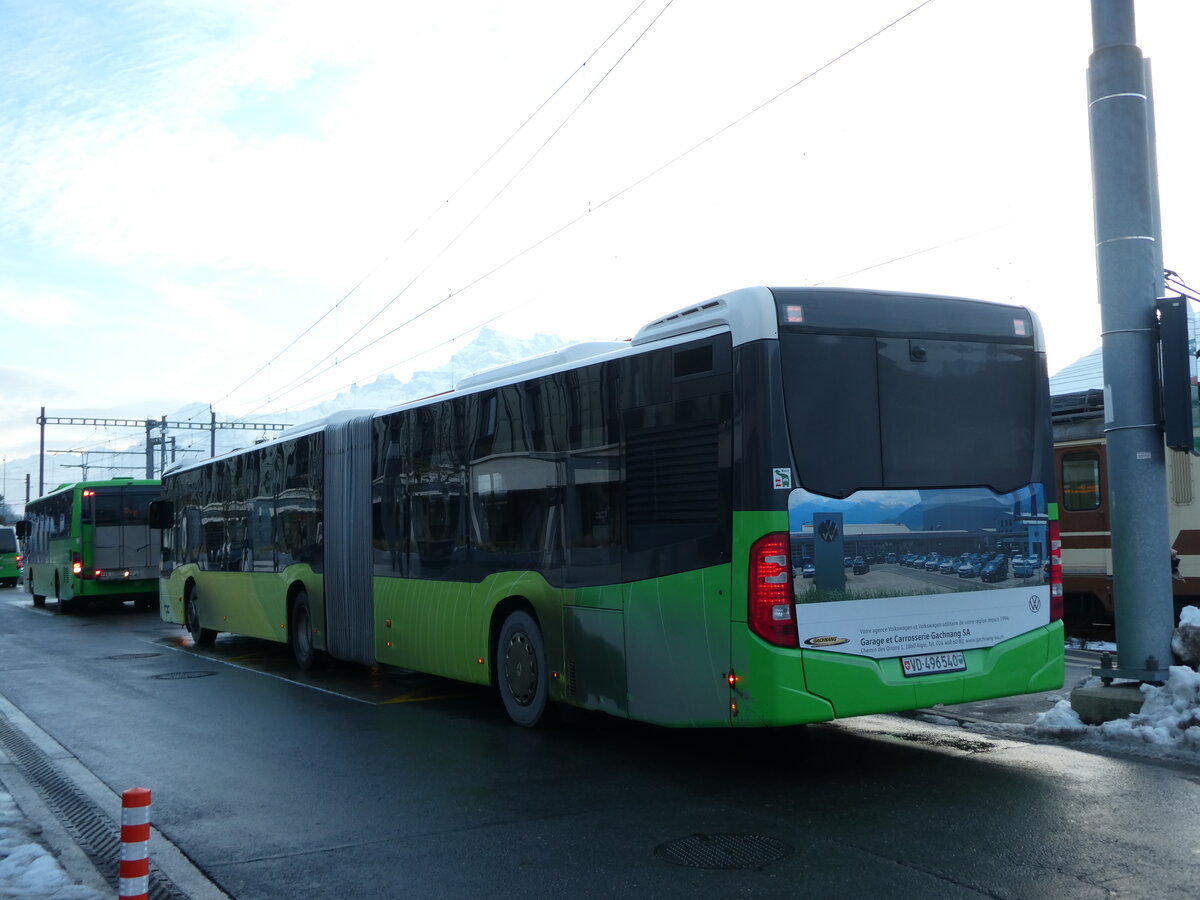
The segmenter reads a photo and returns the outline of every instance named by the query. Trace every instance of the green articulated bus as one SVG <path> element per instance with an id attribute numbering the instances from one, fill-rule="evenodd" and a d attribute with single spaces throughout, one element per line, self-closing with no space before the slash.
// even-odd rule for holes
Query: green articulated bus
<path id="1" fill-rule="evenodd" d="M 120 478 L 63 485 L 26 505 L 26 517 L 18 526 L 26 545 L 26 591 L 32 595 L 34 606 L 44 607 L 47 595 L 57 598 L 59 612 L 68 612 L 97 599 L 112 601 L 134 600 L 140 608 L 153 609 L 158 597 L 160 534 L 148 525 L 149 504 L 160 496 L 160 480 Z"/>
<path id="2" fill-rule="evenodd" d="M 288 643 L 301 668 L 326 655 L 367 665 L 385 664 L 496 687 L 512 720 L 532 727 L 555 702 L 671 726 L 785 725 L 1048 690 L 1062 686 L 1064 657 L 1047 377 L 1041 328 L 1027 308 L 955 298 L 849 289 L 755 287 L 726 294 L 653 321 L 628 342 L 582 344 L 468 377 L 448 393 L 375 413 L 349 413 L 285 432 L 272 442 L 168 471 L 153 521 L 164 528 L 162 619 L 185 626 L 200 646 L 225 631 Z"/>

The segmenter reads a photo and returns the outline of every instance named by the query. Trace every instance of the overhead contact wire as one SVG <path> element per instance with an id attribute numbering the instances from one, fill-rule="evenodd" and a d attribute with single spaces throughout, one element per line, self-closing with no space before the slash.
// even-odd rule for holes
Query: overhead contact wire
<path id="1" fill-rule="evenodd" d="M 407 326 L 429 312 L 500 271 L 569 228 L 638 187 L 780 99 L 930 4 L 933 0 L 924 1 L 821 65 L 792 84 L 656 168 L 629 184 L 606 199 L 573 218 L 507 259 L 369 343 L 357 349 L 334 365 L 326 368 L 274 395 L 276 399 L 293 391 Z M 246 415 L 252 415 L 268 404 L 263 404 Z"/>
<path id="2" fill-rule="evenodd" d="M 307 335 L 397 254 L 485 168 L 594 58 L 645 4 L 648 0 L 640 0 L 637 5 L 564 81 L 502 142 L 488 155 L 486 159 L 419 223 L 404 239 L 396 250 L 389 254 L 369 272 L 335 304 L 266 363 L 216 402 L 226 399 L 265 370 Z M 498 193 L 414 278 L 340 345 L 298 376 L 302 378 L 360 334 L 410 288 L 463 234 L 498 197 Z M 518 176 L 532 161 L 532 156 L 518 171 Z M 515 178 L 515 174 L 504 187 L 508 187 Z M 534 156 L 544 148 L 544 142 Z M 562 128 L 561 123 L 555 133 Z"/>

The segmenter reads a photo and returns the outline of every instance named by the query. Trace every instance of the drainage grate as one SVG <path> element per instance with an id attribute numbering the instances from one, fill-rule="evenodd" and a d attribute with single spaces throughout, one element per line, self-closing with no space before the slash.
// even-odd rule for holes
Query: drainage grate
<path id="1" fill-rule="evenodd" d="M 4 715 L 0 713 L 0 743 L 14 763 L 24 774 L 46 805 L 73 836 L 81 849 L 115 890 L 119 889 L 120 825 L 104 813 L 98 805 L 63 775 L 46 754 L 10 723 Z M 149 880 L 149 897 L 153 900 L 187 900 L 187 895 L 152 865 Z"/>
<path id="2" fill-rule="evenodd" d="M 791 854 L 793 848 L 782 842 L 766 836 L 749 834 L 697 834 L 667 842 L 655 848 L 655 855 L 673 864 L 703 869 L 757 869 L 776 862 Z"/>
<path id="3" fill-rule="evenodd" d="M 108 656 L 100 658 L 107 660 L 119 660 L 154 658 L 163 654 L 155 652 L 145 652 L 143 653 L 127 653 Z"/>
<path id="4" fill-rule="evenodd" d="M 216 671 L 186 671 L 182 672 L 163 673 L 151 677 L 161 680 L 177 680 L 195 678 L 199 678 L 216 675 Z"/>

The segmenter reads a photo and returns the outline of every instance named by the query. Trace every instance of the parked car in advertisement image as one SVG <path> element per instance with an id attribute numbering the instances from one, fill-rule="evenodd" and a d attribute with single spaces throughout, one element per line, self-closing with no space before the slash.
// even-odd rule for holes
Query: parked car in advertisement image
<path id="1" fill-rule="evenodd" d="M 1012 571 L 1013 577 L 1022 578 L 1027 578 L 1033 576 L 1037 571 L 1038 567 L 1036 558 L 1032 559 L 1027 559 L 1024 557 L 1016 557 L 1013 562 Z"/>
<path id="2" fill-rule="evenodd" d="M 1007 579 L 1007 564 L 999 560 L 992 560 L 984 566 L 980 572 L 981 581 L 989 583 L 993 583 Z"/>

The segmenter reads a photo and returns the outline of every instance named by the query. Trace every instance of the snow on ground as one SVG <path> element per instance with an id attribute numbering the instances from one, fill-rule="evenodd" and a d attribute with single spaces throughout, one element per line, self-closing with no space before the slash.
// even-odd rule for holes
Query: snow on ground
<path id="1" fill-rule="evenodd" d="M 1068 692 L 1049 711 L 1039 714 L 1032 725 L 1005 723 L 961 723 L 968 729 L 998 736 L 1047 741 L 1060 741 L 1083 750 L 1113 750 L 1162 759 L 1200 763 L 1200 673 L 1188 666 L 1170 666 L 1168 680 L 1162 686 L 1140 685 L 1144 699 L 1141 711 L 1124 719 L 1106 722 L 1100 725 L 1085 725 L 1072 707 Z M 1188 606 L 1182 610 L 1176 637 L 1184 637 L 1194 646 L 1200 646 L 1200 608 Z M 1073 642 L 1068 647 L 1116 651 L 1115 645 Z M 1093 676 L 1075 687 L 1100 685 L 1101 679 Z M 927 721 L 944 717 L 926 716 Z"/>
<path id="2" fill-rule="evenodd" d="M 1172 666 L 1168 679 L 1161 687 L 1142 685 L 1140 689 L 1145 699 L 1141 711 L 1124 719 L 1106 722 L 1100 725 L 1085 725 L 1071 706 L 1069 699 L 1062 699 L 1050 710 L 1039 715 L 1032 726 L 1028 726 L 1032 736 L 1043 738 L 1057 738 L 1092 746 L 1105 743 L 1115 749 L 1132 750 L 1141 754 L 1173 759 L 1189 759 L 1200 762 L 1200 673 L 1186 666 Z M 1084 682 L 1089 685 L 1101 683 L 1097 677 Z"/>
<path id="3" fill-rule="evenodd" d="M 75 884 L 62 868 L 57 859 L 37 839 L 39 828 L 24 817 L 8 793 L 0 785 L 0 900 L 105 900 L 105 896 L 89 887 Z"/>

